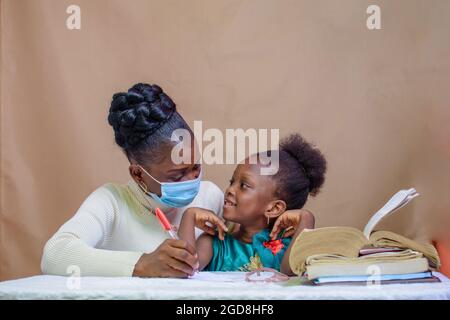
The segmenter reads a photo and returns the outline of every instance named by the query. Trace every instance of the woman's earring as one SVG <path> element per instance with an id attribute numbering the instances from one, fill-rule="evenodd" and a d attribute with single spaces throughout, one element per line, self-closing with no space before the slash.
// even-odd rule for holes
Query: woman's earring
<path id="1" fill-rule="evenodd" d="M 270 223 L 270 218 L 271 217 L 267 216 L 267 225 L 271 224 Z"/>
<path id="2" fill-rule="evenodd" d="M 148 190 L 146 185 L 144 184 L 138 183 L 139 186 L 143 189 L 145 193 L 148 193 Z"/>

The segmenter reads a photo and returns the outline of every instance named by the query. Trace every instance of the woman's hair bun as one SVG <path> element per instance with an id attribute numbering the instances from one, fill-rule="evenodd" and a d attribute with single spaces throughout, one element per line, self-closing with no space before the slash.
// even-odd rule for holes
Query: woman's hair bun
<path id="1" fill-rule="evenodd" d="M 297 134 L 292 134 L 280 142 L 280 151 L 283 151 L 287 153 L 292 157 L 297 160 L 305 175 L 309 182 L 309 193 L 314 196 L 318 193 L 325 180 L 326 166 L 326 162 L 325 158 L 319 149 L 315 148 L 314 146 L 303 139 L 301 135 Z"/>
<path id="2" fill-rule="evenodd" d="M 156 85 L 152 85 L 140 83 L 135 85 L 126 92 L 117 93 L 113 95 L 108 117 L 108 123 L 113 127 L 115 136 L 116 143 L 125 150 L 136 146 L 161 127 L 173 114 L 176 110 L 176 106 L 170 97 L 166 95 L 160 87 Z"/>

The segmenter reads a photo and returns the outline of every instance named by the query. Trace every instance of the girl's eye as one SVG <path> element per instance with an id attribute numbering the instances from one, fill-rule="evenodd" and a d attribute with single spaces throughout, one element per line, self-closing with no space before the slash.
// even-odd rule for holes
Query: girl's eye
<path id="1" fill-rule="evenodd" d="M 234 182 L 234 180 L 232 179 L 231 180 L 230 178 L 229 183 L 231 186 Z"/>
<path id="2" fill-rule="evenodd" d="M 248 188 L 249 187 L 246 183 L 242 182 L 240 184 L 241 189 L 242 188 Z"/>

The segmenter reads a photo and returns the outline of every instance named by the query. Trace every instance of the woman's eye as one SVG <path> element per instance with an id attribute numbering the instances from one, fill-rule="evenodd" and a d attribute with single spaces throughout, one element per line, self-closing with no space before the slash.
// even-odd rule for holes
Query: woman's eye
<path id="1" fill-rule="evenodd" d="M 240 184 L 241 189 L 242 188 L 248 188 L 249 187 L 246 183 L 242 182 Z"/>

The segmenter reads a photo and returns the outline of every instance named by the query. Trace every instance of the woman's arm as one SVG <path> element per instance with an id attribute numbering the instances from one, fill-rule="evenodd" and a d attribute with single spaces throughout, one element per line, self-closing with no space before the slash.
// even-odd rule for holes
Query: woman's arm
<path id="1" fill-rule="evenodd" d="M 49 274 L 66 276 L 75 270 L 81 276 L 132 276 L 135 264 L 144 252 L 113 251 L 95 248 L 102 244 L 111 232 L 116 218 L 115 199 L 111 191 L 104 186 L 94 191 L 82 204 L 75 215 L 62 226 L 46 244 L 44 248 L 41 263 L 41 269 L 44 274 Z"/>
<path id="2" fill-rule="evenodd" d="M 289 262 L 289 258 L 290 252 L 295 241 L 298 235 L 305 229 L 314 229 L 315 224 L 315 220 L 314 216 L 311 212 L 307 211 L 303 211 L 300 215 L 300 222 L 297 229 L 287 250 L 285 251 L 280 268 L 280 271 L 285 274 L 290 275 L 294 275 L 290 267 Z"/>
<path id="3" fill-rule="evenodd" d="M 195 256 L 195 249 L 184 241 L 176 240 L 166 240 L 152 253 L 106 250 L 96 248 L 112 235 L 114 226 L 117 225 L 118 210 L 117 201 L 113 194 L 107 187 L 103 186 L 92 193 L 83 203 L 75 215 L 61 227 L 51 239 L 45 245 L 41 262 L 41 269 L 44 274 L 67 276 L 73 274 L 80 276 L 130 276 L 153 277 L 188 277 L 197 267 L 198 262 Z"/>
<path id="4" fill-rule="evenodd" d="M 47 274 L 65 276 L 73 275 L 80 276 L 131 276 L 133 272 L 135 265 L 143 253 L 139 252 L 114 251 L 97 249 L 89 245 L 74 234 L 68 233 L 56 233 L 45 245 L 41 262 L 41 269 L 43 274 Z"/>

